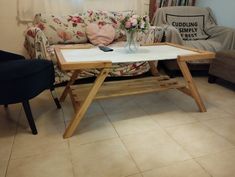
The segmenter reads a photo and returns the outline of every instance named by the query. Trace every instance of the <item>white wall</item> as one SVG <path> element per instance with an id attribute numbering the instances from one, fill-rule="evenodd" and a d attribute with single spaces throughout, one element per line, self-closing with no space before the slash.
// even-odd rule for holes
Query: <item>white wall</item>
<path id="1" fill-rule="evenodd" d="M 26 25 L 22 24 L 18 24 L 17 19 L 17 0 L 0 0 L 0 50 L 5 50 L 18 53 L 20 54 L 24 54 L 26 53 L 23 47 L 23 33 L 26 28 Z"/>
<path id="2" fill-rule="evenodd" d="M 17 19 L 17 4 L 18 0 L 0 0 L 0 50 L 5 50 L 13 52 L 27 56 L 27 53 L 23 46 L 24 40 L 24 32 L 27 27 L 27 24 L 23 24 L 18 22 Z M 114 0 L 112 3 L 115 3 L 111 6 L 114 8 L 120 8 L 121 11 L 124 6 L 126 8 L 127 4 L 130 4 L 129 0 L 128 1 L 128 3 L 123 3 L 127 0 L 121 0 L 123 1 L 121 5 L 117 6 L 113 5 L 116 3 L 118 4 L 121 2 L 119 1 Z M 144 12 L 148 11 L 148 6 L 149 0 L 141 0 L 143 3 L 140 8 L 141 13 L 146 13 Z M 91 5 L 90 9 L 95 8 L 95 6 L 94 6 L 98 1 L 97 2 L 93 0 L 87 0 L 86 2 L 93 2 L 95 3 Z M 104 0 L 98 2 L 100 2 L 100 4 L 104 4 L 102 2 L 106 1 L 106 7 L 111 2 L 109 0 Z"/>
<path id="3" fill-rule="evenodd" d="M 235 0 L 197 0 L 197 1 L 196 5 L 202 7 L 210 7 L 212 10 L 217 20 L 219 26 L 220 25 L 235 28 Z"/>

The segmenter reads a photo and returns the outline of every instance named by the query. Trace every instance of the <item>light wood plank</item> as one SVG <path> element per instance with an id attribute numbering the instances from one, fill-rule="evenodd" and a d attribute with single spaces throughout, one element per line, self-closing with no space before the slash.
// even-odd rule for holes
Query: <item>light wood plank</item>
<path id="1" fill-rule="evenodd" d="M 193 80 L 190 72 L 188 68 L 187 63 L 183 60 L 179 59 L 182 57 L 178 57 L 177 62 L 181 71 L 183 75 L 187 85 L 191 93 L 191 94 L 199 108 L 200 111 L 202 112 L 206 112 L 206 109 L 204 104 L 202 100 L 195 84 Z"/>
<path id="2" fill-rule="evenodd" d="M 149 77 L 151 78 L 146 78 L 131 80 L 124 81 L 106 82 L 100 88 L 95 98 L 93 99 L 101 99 L 113 97 L 123 96 L 139 94 L 155 92 L 171 89 L 183 88 L 185 86 L 182 84 L 178 84 L 177 80 L 171 79 L 163 80 L 159 81 L 159 78 L 155 77 Z M 76 94 L 79 101 L 80 101 L 84 100 L 87 94 L 88 94 L 91 87 L 91 84 L 86 84 L 78 86 L 73 86 L 72 91 Z"/>
<path id="3" fill-rule="evenodd" d="M 158 62 L 159 61 L 148 61 L 149 67 L 150 65 L 150 70 L 153 76 L 159 76 L 160 75 L 158 69 L 157 70 Z"/>
<path id="4" fill-rule="evenodd" d="M 72 136 L 77 127 L 87 110 L 90 105 L 91 104 L 99 89 L 102 84 L 107 76 L 109 72 L 109 69 L 104 68 L 100 73 L 91 89 L 89 92 L 89 93 L 80 107 L 80 108 L 77 112 L 75 116 L 70 122 L 69 126 L 67 127 L 63 136 L 64 138 L 68 138 Z"/>
<path id="5" fill-rule="evenodd" d="M 77 71 L 74 71 L 71 77 L 69 82 L 67 84 L 60 98 L 60 101 L 63 102 L 67 96 L 69 92 L 70 88 L 71 85 L 74 84 L 74 83 L 77 78 L 80 71 L 79 70 L 75 70 Z"/>

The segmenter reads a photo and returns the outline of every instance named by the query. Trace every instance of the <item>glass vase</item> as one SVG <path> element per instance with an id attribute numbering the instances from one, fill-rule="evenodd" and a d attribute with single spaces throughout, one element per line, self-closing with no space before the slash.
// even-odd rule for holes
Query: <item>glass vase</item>
<path id="1" fill-rule="evenodd" d="M 139 47 L 139 45 L 137 41 L 137 32 L 133 31 L 126 31 L 126 41 L 125 48 L 127 52 L 132 53 L 137 51 Z"/>

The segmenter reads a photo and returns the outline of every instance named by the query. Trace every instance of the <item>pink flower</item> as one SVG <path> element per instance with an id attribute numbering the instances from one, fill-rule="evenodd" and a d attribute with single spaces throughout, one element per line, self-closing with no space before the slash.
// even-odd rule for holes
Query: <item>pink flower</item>
<path id="1" fill-rule="evenodd" d="M 57 33 L 59 37 L 65 41 L 72 39 L 72 35 L 71 34 L 60 29 L 57 29 Z"/>
<path id="2" fill-rule="evenodd" d="M 139 16 L 138 15 L 134 15 L 131 17 L 137 19 Z"/>
<path id="3" fill-rule="evenodd" d="M 130 21 L 126 21 L 125 25 L 125 29 L 126 28 L 128 29 L 132 27 L 132 23 Z"/>
<path id="4" fill-rule="evenodd" d="M 27 35 L 33 38 L 35 38 L 36 34 L 36 33 L 31 30 L 28 30 L 27 33 Z"/>
<path id="5" fill-rule="evenodd" d="M 81 17 L 77 16 L 69 16 L 69 17 L 68 21 L 72 21 L 74 24 L 83 23 L 84 21 Z"/>
<path id="6" fill-rule="evenodd" d="M 61 23 L 60 19 L 56 18 L 54 18 L 53 21 L 58 24 L 62 24 Z"/>
<path id="7" fill-rule="evenodd" d="M 44 24 L 40 23 L 36 25 L 38 26 L 37 27 L 41 29 L 42 30 L 46 29 L 45 28 Z"/>
<path id="8" fill-rule="evenodd" d="M 132 26 L 136 26 L 137 24 L 138 23 L 136 18 L 130 18 L 130 19 Z"/>
<path id="9" fill-rule="evenodd" d="M 84 33 L 83 33 L 79 31 L 77 31 L 77 35 L 81 37 L 85 36 Z"/>

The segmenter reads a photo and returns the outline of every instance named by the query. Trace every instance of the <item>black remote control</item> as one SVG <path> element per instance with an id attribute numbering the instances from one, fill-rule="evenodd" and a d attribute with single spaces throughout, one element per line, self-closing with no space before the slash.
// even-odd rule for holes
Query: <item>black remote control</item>
<path id="1" fill-rule="evenodd" d="M 109 52 L 114 50 L 113 49 L 106 46 L 99 46 L 99 49 L 105 52 Z"/>

